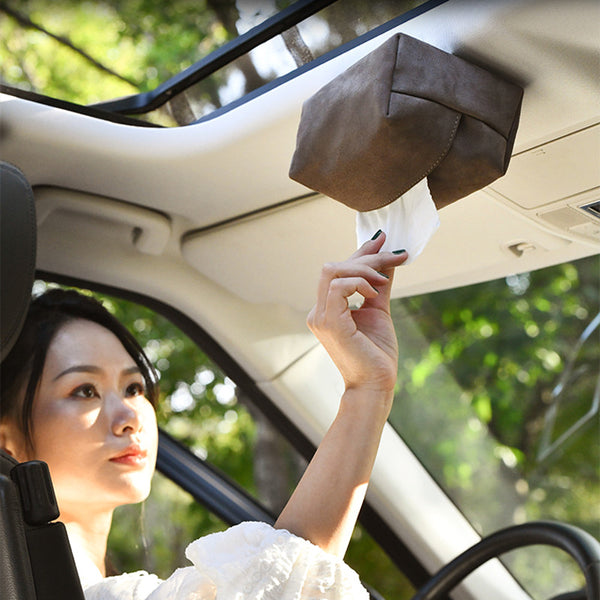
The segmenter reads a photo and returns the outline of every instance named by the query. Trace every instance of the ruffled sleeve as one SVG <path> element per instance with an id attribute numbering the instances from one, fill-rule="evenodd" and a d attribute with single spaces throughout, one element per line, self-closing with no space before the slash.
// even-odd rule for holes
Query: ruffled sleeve
<path id="1" fill-rule="evenodd" d="M 233 527 L 224 532 L 210 535 L 195 541 L 186 549 L 186 555 L 200 573 L 212 580 L 218 591 L 217 598 L 234 598 L 238 600 L 252 600 L 259 598 L 266 600 L 368 600 L 368 593 L 361 584 L 356 573 L 342 561 L 327 553 L 311 543 L 284 530 L 275 529 L 262 522 L 248 522 Z"/>
<path id="2" fill-rule="evenodd" d="M 86 600 L 257 600 L 369 600 L 369 595 L 360 582 L 357 574 L 342 561 L 303 539 L 260 522 L 247 522 L 199 539 L 189 545 L 185 554 L 194 566 L 178 569 L 165 582 L 144 572 L 128 574 L 103 579 L 85 590 Z"/>
<path id="3" fill-rule="evenodd" d="M 132 573 L 127 573 L 117 576 L 107 577 L 89 586 L 83 585 L 85 598 L 87 600 L 145 600 L 150 597 L 153 591 L 161 585 L 161 580 L 156 576 L 143 571 Z"/>

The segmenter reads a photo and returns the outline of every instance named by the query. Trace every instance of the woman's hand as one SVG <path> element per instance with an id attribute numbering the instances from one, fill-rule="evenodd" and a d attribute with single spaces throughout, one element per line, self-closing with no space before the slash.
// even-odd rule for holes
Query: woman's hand
<path id="1" fill-rule="evenodd" d="M 393 269 L 407 260 L 406 253 L 379 252 L 385 240 L 385 234 L 379 232 L 345 262 L 325 265 L 320 280 L 316 304 L 309 314 L 308 324 L 330 355 L 343 376 L 346 387 L 341 399 L 337 416 L 327 432 L 291 498 L 276 523 L 276 527 L 284 528 L 309 540 L 328 552 L 343 558 L 363 502 L 382 433 L 391 405 L 397 372 L 397 343 L 389 307 Z M 366 299 L 360 309 L 350 310 L 347 299 L 357 291 Z"/>
<path id="2" fill-rule="evenodd" d="M 309 314 L 308 324 L 330 355 L 343 376 L 346 388 L 342 396 L 337 416 L 328 430 L 295 491 L 276 523 L 276 527 L 284 528 L 309 540 L 328 552 L 343 558 L 363 502 L 384 426 L 391 407 L 397 372 L 397 343 L 389 308 L 393 269 L 407 260 L 406 253 L 379 252 L 385 240 L 385 234 L 379 232 L 345 262 L 325 265 L 320 280 L 316 304 Z M 347 299 L 357 291 L 366 299 L 360 309 L 350 310 Z"/>
<path id="3" fill-rule="evenodd" d="M 358 389 L 389 393 L 394 387 L 397 374 L 397 342 L 389 307 L 391 286 L 394 268 L 407 260 L 407 254 L 403 250 L 397 253 L 379 252 L 385 240 L 385 233 L 378 232 L 373 239 L 367 242 L 344 262 L 325 264 L 320 279 L 316 303 L 308 317 L 308 325 L 326 349 L 342 375 L 347 390 Z M 366 299 L 359 309 L 349 309 L 348 298 L 357 291 Z"/>

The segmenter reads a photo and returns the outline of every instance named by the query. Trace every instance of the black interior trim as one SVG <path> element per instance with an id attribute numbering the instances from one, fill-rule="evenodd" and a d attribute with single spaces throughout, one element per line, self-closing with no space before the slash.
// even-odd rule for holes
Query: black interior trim
<path id="1" fill-rule="evenodd" d="M 586 589 L 582 589 L 577 591 L 565 593 L 553 597 L 548 600 L 588 600 Z"/>
<path id="2" fill-rule="evenodd" d="M 168 319 L 195 342 L 243 391 L 304 458 L 310 460 L 316 449 L 307 437 L 292 422 L 256 385 L 250 377 L 219 343 L 214 340 L 205 330 L 179 310 L 152 297 L 108 285 L 40 270 L 37 270 L 37 278 L 91 290 L 117 297 L 144 305 Z M 372 537 L 385 551 L 398 568 L 403 572 L 416 589 L 427 583 L 431 575 L 403 541 L 392 530 L 369 503 L 364 503 L 359 520 Z"/>
<path id="3" fill-rule="evenodd" d="M 25 90 L 0 83 L 0 93 L 9 95 L 40 104 L 96 118 L 115 123 L 140 127 L 164 128 L 163 126 L 120 114 L 106 111 L 92 106 L 87 106 L 55 98 L 31 91 Z"/>
<path id="4" fill-rule="evenodd" d="M 230 526 L 246 521 L 262 521 L 272 525 L 275 521 L 274 515 L 266 509 L 254 498 L 224 473 L 206 461 L 193 454 L 189 449 L 163 430 L 159 430 L 159 447 L 157 461 L 157 470 L 193 496 L 195 500 L 199 502 Z"/>

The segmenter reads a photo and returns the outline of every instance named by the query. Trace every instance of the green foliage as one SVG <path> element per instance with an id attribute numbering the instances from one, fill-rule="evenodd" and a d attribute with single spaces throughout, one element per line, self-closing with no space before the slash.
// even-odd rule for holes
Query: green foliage
<path id="1" fill-rule="evenodd" d="M 191 541 L 205 535 L 226 529 L 226 525 L 169 480 L 157 473 L 154 477 L 151 496 L 143 504 L 119 507 L 115 513 L 108 546 L 108 559 L 113 573 L 132 572 L 143 569 L 165 579 L 178 568 L 189 564 L 184 554 L 184 550 Z"/>
<path id="2" fill-rule="evenodd" d="M 400 364 L 398 386 L 391 421 L 424 464 L 480 532 L 487 533 L 516 522 L 544 518 L 574 523 L 598 537 L 600 533 L 600 420 L 597 412 L 586 424 L 548 455 L 543 454 L 545 434 L 551 443 L 590 411 L 599 375 L 600 349 L 598 329 L 581 348 L 572 375 L 559 395 L 555 390 L 584 330 L 600 310 L 600 257 L 595 257 L 481 284 L 393 302 L 393 314 L 400 344 Z M 568 574 L 557 579 L 569 589 L 579 581 L 561 560 L 557 564 L 548 559 L 555 554 L 537 551 L 536 570 L 530 570 L 532 558 L 517 552 L 511 560 L 525 581 L 533 577 L 538 590 L 545 580 L 556 583 L 554 571 Z M 549 582 L 541 596 L 559 592 Z M 557 410 L 554 424 L 548 419 L 553 405 Z"/>
<path id="3" fill-rule="evenodd" d="M 44 30 L 70 40 L 75 47 L 82 47 L 108 69 L 118 72 L 122 78 L 97 67 L 66 44 L 41 31 L 25 27 L 9 15 L 0 13 L 0 77 L 13 85 L 83 104 L 135 93 L 139 89 L 121 78 L 139 81 L 144 67 L 138 65 L 137 55 L 140 51 L 132 39 L 122 38 L 121 31 L 124 25 L 117 15 L 105 5 L 85 2 L 65 1 L 53 2 L 52 12 L 47 10 L 47 3 L 42 0 L 24 0 L 20 2 L 7 2 L 9 7 L 28 17 L 32 22 L 43 26 Z"/>
<path id="4" fill-rule="evenodd" d="M 12 0 L 0 4 L 0 78 L 11 85 L 84 105 L 151 90 L 224 44 L 232 36 L 205 3 L 188 0 L 165 2 L 154 0 L 107 0 L 101 1 L 55 0 L 49 12 L 46 0 Z M 196 102 L 208 102 L 219 107 L 218 89 L 224 82 L 224 75 L 216 75 L 212 84 L 199 93 Z M 171 112 L 167 108 L 148 118 L 163 125 L 175 125 Z"/>

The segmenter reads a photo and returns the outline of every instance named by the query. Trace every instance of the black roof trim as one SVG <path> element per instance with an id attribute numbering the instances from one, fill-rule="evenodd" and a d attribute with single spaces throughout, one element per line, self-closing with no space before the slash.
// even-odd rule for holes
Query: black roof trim
<path id="1" fill-rule="evenodd" d="M 0 92 L 9 95 L 37 103 L 104 120 L 120 124 L 145 127 L 162 128 L 162 126 L 138 119 L 130 117 L 117 113 L 111 112 L 92 106 L 82 105 L 64 100 L 58 99 L 35 92 L 13 87 L 0 83 Z"/>

